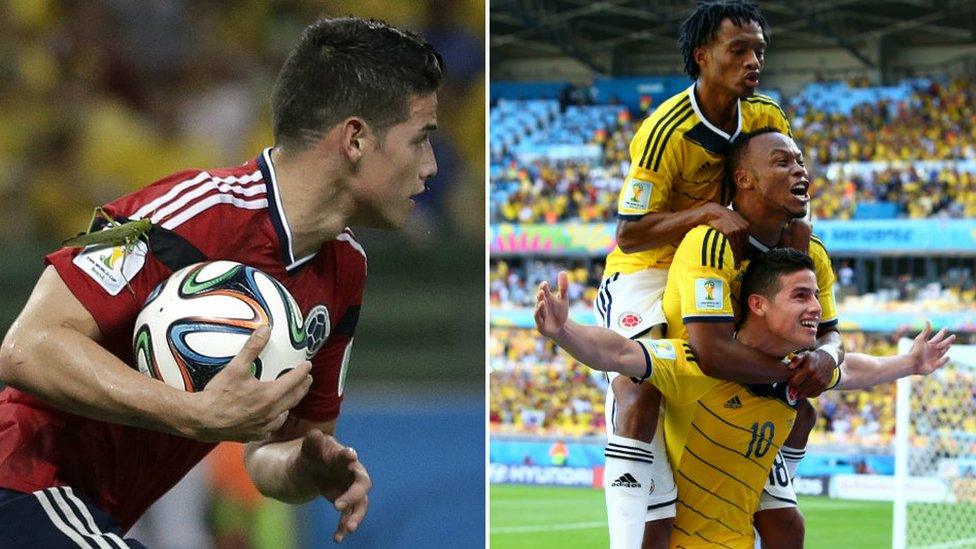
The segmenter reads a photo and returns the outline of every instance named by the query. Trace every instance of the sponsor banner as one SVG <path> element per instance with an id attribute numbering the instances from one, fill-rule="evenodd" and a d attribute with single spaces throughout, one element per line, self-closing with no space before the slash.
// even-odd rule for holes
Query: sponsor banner
<path id="1" fill-rule="evenodd" d="M 831 255 L 885 253 L 900 254 L 939 255 L 951 252 L 976 256 L 976 219 L 883 219 L 879 220 L 819 220 L 814 222 L 814 230 L 824 243 Z M 490 232 L 490 254 L 524 254 L 557 256 L 578 255 L 598 257 L 610 252 L 615 245 L 616 223 L 504 224 L 492 224 Z"/>
<path id="2" fill-rule="evenodd" d="M 509 465 L 492 463 L 490 469 L 490 483 L 500 483 L 569 486 L 597 487 L 596 479 L 597 475 L 595 469 L 591 468 L 543 466 L 527 465 Z"/>
<path id="3" fill-rule="evenodd" d="M 828 490 L 830 498 L 887 501 L 893 501 L 895 489 L 895 480 L 894 476 L 878 475 L 857 475 L 842 474 L 831 477 Z M 908 477 L 907 496 L 909 501 L 934 503 L 945 502 L 952 502 L 954 498 L 951 491 L 944 481 L 938 478 L 930 477 Z"/>
<path id="4" fill-rule="evenodd" d="M 797 476 L 793 480 L 794 490 L 797 495 L 810 496 L 822 496 L 827 494 L 830 477 L 826 476 L 805 477 Z"/>

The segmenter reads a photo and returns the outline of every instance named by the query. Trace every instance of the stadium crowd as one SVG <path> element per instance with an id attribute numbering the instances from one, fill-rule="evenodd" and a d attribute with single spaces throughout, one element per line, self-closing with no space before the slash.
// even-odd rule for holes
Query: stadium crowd
<path id="1" fill-rule="evenodd" d="M 955 161 L 976 161 L 976 88 L 971 74 L 940 83 L 936 82 L 916 89 L 909 99 L 894 104 L 886 99 L 854 107 L 850 115 L 814 109 L 797 97 L 785 104 L 793 125 L 794 135 L 807 157 L 813 173 L 814 215 L 816 219 L 848 219 L 854 216 L 859 204 L 886 203 L 892 206 L 882 216 L 903 218 L 976 217 L 976 172 L 956 166 Z M 603 147 L 602 161 L 596 163 L 536 160 L 524 166 L 514 155 L 502 155 L 499 169 L 491 171 L 492 196 L 491 213 L 494 222 L 551 223 L 569 220 L 611 221 L 615 218 L 617 191 L 628 169 L 628 143 L 638 124 L 623 107 L 615 126 L 598 129 L 590 137 L 590 143 Z M 853 163 L 874 163 L 870 169 L 843 169 Z M 942 161 L 921 167 L 909 161 Z M 837 165 L 842 169 L 828 170 L 828 165 Z"/>

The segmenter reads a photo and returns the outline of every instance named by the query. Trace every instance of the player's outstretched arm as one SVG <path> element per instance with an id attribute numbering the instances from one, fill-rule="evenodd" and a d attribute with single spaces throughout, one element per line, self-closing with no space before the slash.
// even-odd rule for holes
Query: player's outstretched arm
<path id="1" fill-rule="evenodd" d="M 642 377 L 646 375 L 648 366 L 645 354 L 639 343 L 622 336 L 606 328 L 580 325 L 568 318 L 568 300 L 566 296 L 568 284 L 568 276 L 566 272 L 559 272 L 557 282 L 557 291 L 551 291 L 548 282 L 541 282 L 537 292 L 537 301 L 534 313 L 535 323 L 539 332 L 552 340 L 579 361 L 594 369 L 611 372 L 616 372 L 633 377 Z"/>
<path id="2" fill-rule="evenodd" d="M 267 334 L 253 336 L 239 355 L 199 393 L 186 393 L 143 375 L 104 349 L 98 342 L 102 336 L 94 319 L 63 282 L 54 268 L 49 266 L 42 274 L 24 309 L 7 334 L 0 349 L 0 380 L 66 411 L 105 421 L 147 428 L 203 440 L 252 440 L 265 437 L 283 423 L 288 410 L 304 396 L 310 385 L 309 364 L 302 364 L 275 382 L 262 383 L 250 376 L 250 364 L 267 342 Z"/>
<path id="3" fill-rule="evenodd" d="M 340 519 L 333 539 L 340 543 L 346 535 L 357 530 L 368 510 L 368 496 L 372 483 L 365 466 L 359 461 L 356 451 L 339 443 L 334 437 L 335 420 L 322 423 L 316 423 L 293 417 L 269 440 L 249 443 L 245 451 L 245 465 L 255 485 L 263 495 L 290 503 L 304 503 L 320 495 L 331 501 L 340 513 Z"/>
<path id="4" fill-rule="evenodd" d="M 930 323 L 926 321 L 926 327 L 914 340 L 911 350 L 906 354 L 884 357 L 880 357 L 859 353 L 848 353 L 841 367 L 842 375 L 841 380 L 836 388 L 840 390 L 854 390 L 865 389 L 878 384 L 890 382 L 909 375 L 928 375 L 945 365 L 949 360 L 948 352 L 955 339 L 955 334 L 949 334 L 945 327 L 933 336 Z"/>

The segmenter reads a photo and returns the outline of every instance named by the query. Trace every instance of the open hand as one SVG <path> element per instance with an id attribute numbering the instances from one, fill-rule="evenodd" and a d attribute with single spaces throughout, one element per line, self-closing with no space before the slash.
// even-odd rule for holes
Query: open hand
<path id="1" fill-rule="evenodd" d="M 945 365 L 950 359 L 948 351 L 957 336 L 953 334 L 947 336 L 948 332 L 947 328 L 943 328 L 932 337 L 931 323 L 927 321 L 925 328 L 914 340 L 909 354 L 913 361 L 913 375 L 928 375 Z"/>
<path id="2" fill-rule="evenodd" d="M 542 335 L 555 339 L 565 326 L 568 316 L 568 301 L 567 297 L 568 275 L 564 270 L 557 275 L 557 292 L 551 292 L 549 284 L 547 280 L 540 284 L 537 293 L 537 301 L 534 313 L 534 317 L 537 329 Z"/>
<path id="3" fill-rule="evenodd" d="M 354 449 L 344 446 L 333 437 L 313 428 L 303 436 L 299 462 L 304 474 L 311 478 L 320 494 L 333 503 L 336 510 L 340 512 L 340 520 L 333 538 L 337 543 L 342 541 L 346 535 L 357 530 L 368 510 L 368 496 L 372 483 L 365 466 L 358 460 L 358 455 Z"/>

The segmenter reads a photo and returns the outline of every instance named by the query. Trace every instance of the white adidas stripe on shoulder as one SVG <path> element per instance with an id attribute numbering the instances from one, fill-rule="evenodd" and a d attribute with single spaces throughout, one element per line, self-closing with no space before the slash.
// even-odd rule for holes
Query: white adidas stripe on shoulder
<path id="1" fill-rule="evenodd" d="M 235 192 L 249 197 L 266 191 L 266 187 L 263 183 L 263 177 L 260 170 L 256 170 L 252 173 L 237 177 L 216 177 L 204 170 L 192 178 L 183 181 L 173 186 L 169 191 L 145 204 L 129 217 L 133 219 L 141 219 L 151 215 L 153 221 L 157 222 L 165 216 L 174 212 L 196 197 L 216 188 L 219 192 Z M 260 181 L 261 185 L 246 185 Z"/>
<path id="2" fill-rule="evenodd" d="M 364 249 L 353 237 L 348 231 L 344 231 L 336 237 L 336 240 L 347 242 L 355 249 L 365 258 L 367 257 Z"/>
<path id="3" fill-rule="evenodd" d="M 163 228 L 170 230 L 174 229 L 193 217 L 210 208 L 219 204 L 230 204 L 243 209 L 256 210 L 268 208 L 268 200 L 264 198 L 253 200 L 244 200 L 228 194 L 216 194 L 208 197 L 195 203 L 186 209 L 161 224 Z"/>
<path id="4" fill-rule="evenodd" d="M 175 200 L 152 213 L 150 218 L 153 223 L 158 223 L 165 218 L 184 207 L 195 199 L 207 193 L 215 190 L 224 194 L 232 194 L 248 197 L 266 193 L 266 185 L 262 182 L 253 183 L 249 186 L 233 185 L 226 183 L 218 183 L 216 179 L 204 181 Z"/>

